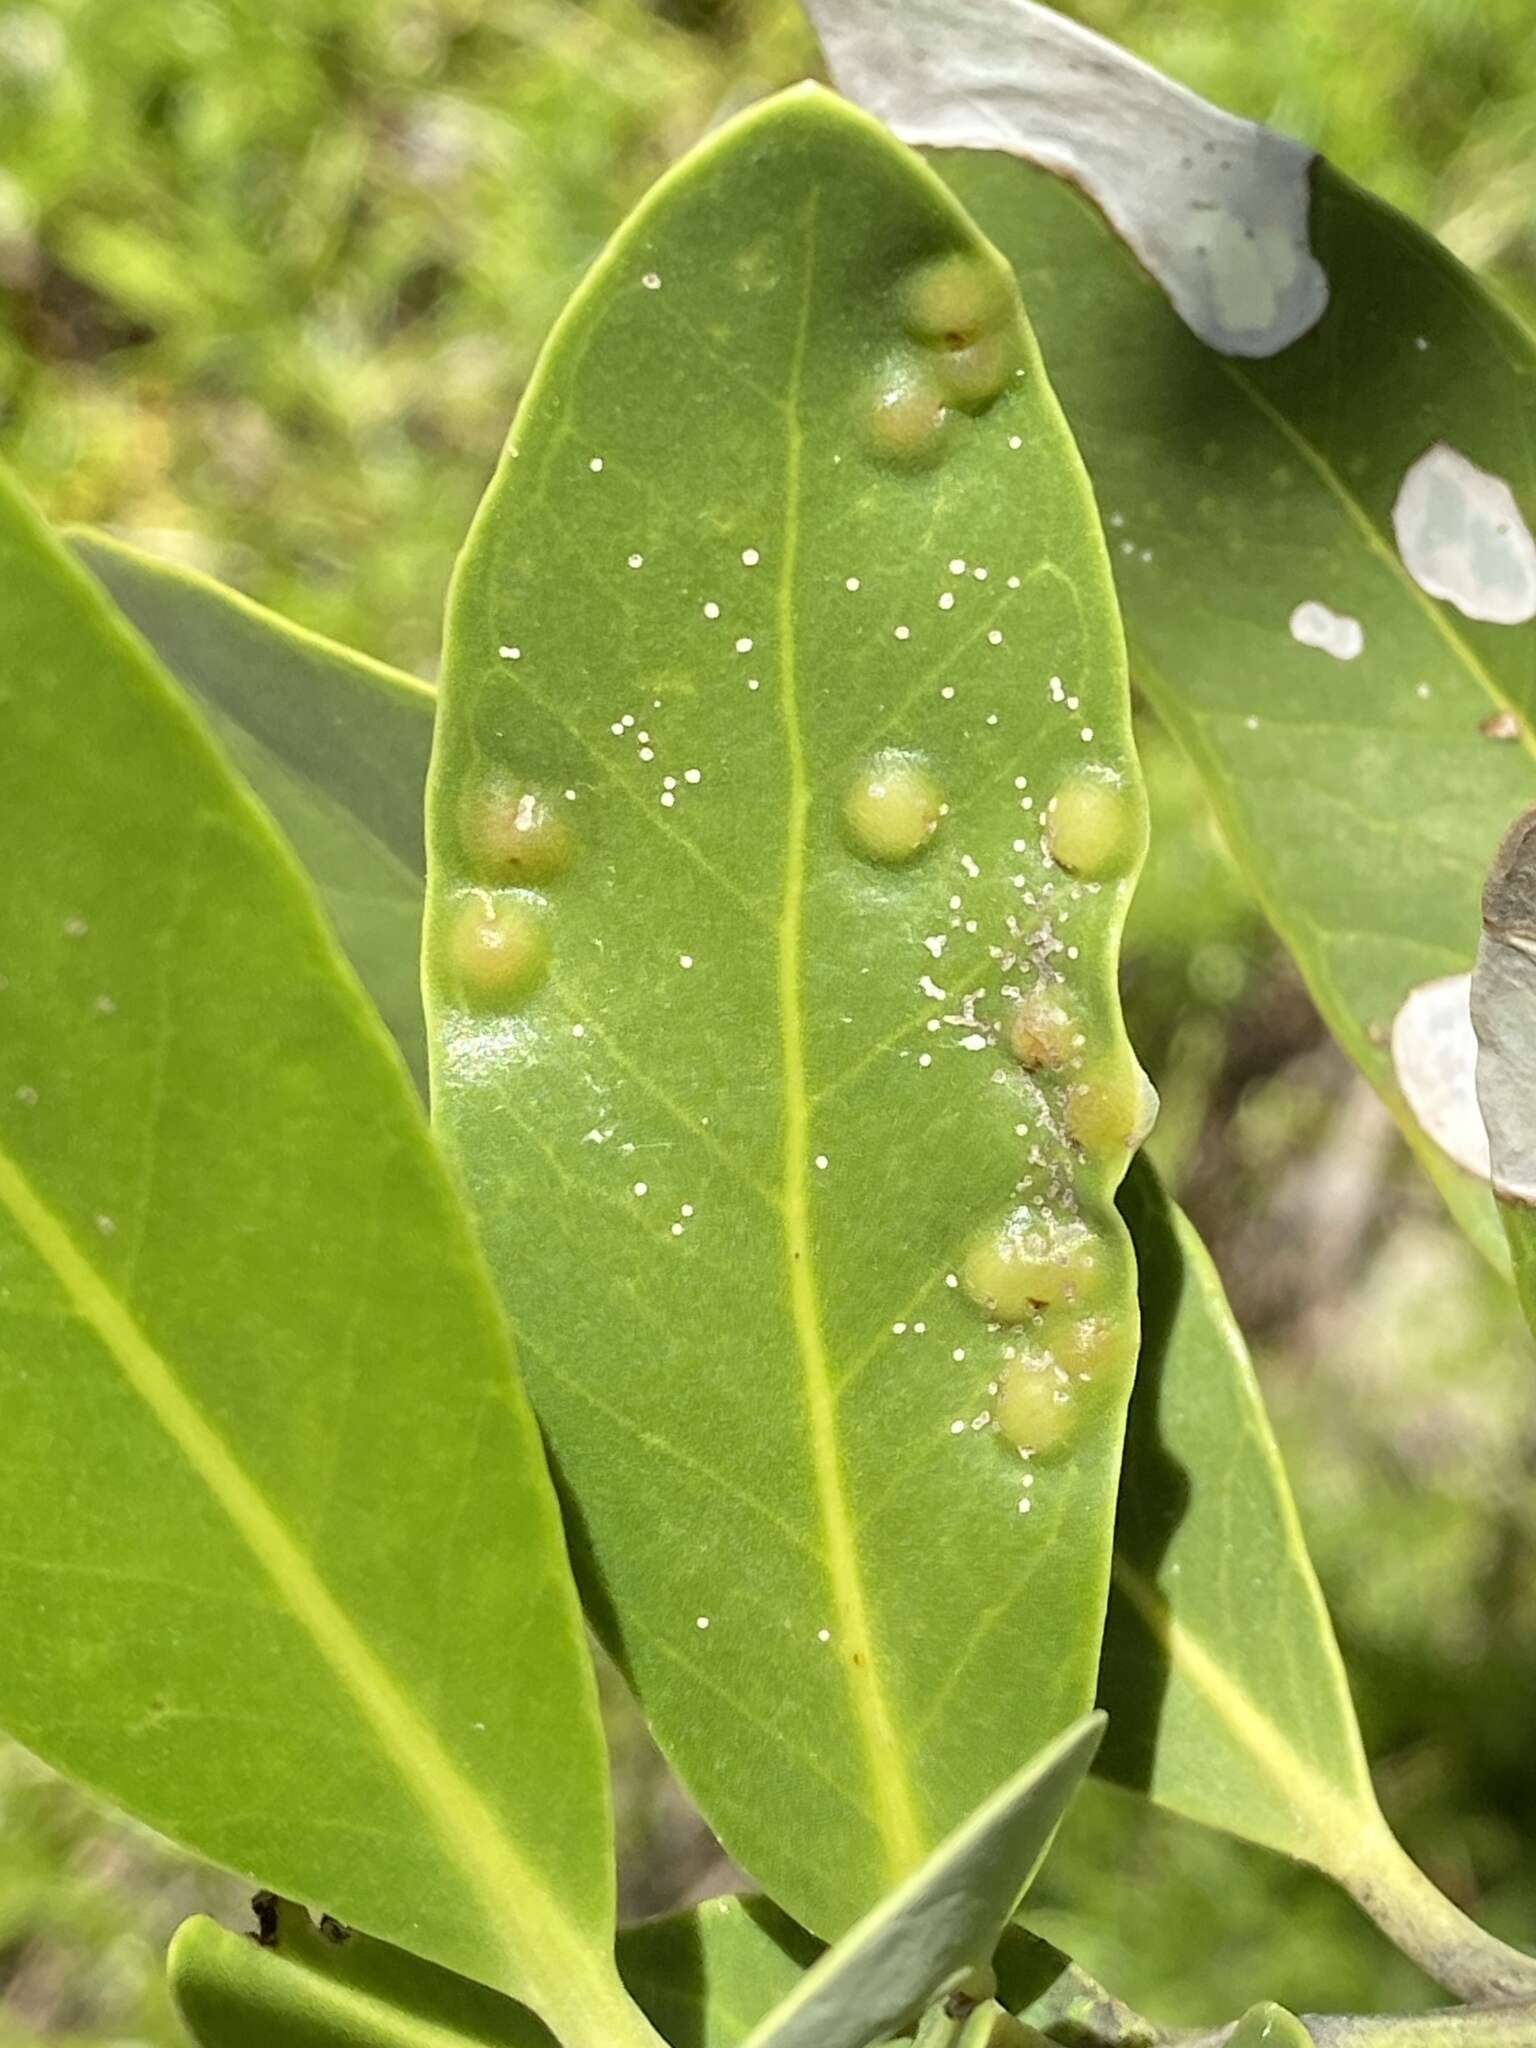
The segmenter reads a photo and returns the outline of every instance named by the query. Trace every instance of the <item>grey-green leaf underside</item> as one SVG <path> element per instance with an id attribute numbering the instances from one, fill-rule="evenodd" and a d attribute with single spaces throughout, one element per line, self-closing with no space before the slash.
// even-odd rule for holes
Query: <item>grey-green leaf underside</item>
<path id="1" fill-rule="evenodd" d="M 1529 1325 L 1536 1331 L 1536 810 L 1516 820 L 1501 843 L 1483 892 L 1482 933 L 1471 989 L 1471 1013 L 1477 1036 L 1476 1093 L 1489 1140 L 1493 1186 L 1511 1250 L 1516 1287 Z"/>

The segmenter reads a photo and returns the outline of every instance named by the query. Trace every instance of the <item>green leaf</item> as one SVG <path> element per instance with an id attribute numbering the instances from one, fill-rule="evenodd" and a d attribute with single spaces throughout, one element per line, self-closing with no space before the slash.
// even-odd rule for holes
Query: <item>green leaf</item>
<path id="1" fill-rule="evenodd" d="M 1375 1800 L 1338 1652 L 1248 1356 L 1211 1262 L 1190 1225 L 1166 1200 L 1148 1166 L 1138 1162 L 1120 1196 L 1135 1241 L 1142 1294 L 1143 1347 L 1129 1425 L 1100 1697 L 1111 1723 L 1097 1766 L 1102 1773 L 1195 1820 L 1313 1864 L 1341 1883 L 1391 1938 L 1435 1978 L 1464 1997 L 1529 1997 L 1536 1988 L 1536 1961 L 1505 1947 L 1468 1922 L 1414 1867 L 1389 1832 Z"/>
<path id="2" fill-rule="evenodd" d="M 550 2035 L 524 2007 L 404 1952 L 361 1935 L 319 1931 L 300 1908 L 276 1901 L 265 1947 L 200 1917 L 183 1924 L 172 1945 L 168 1968 L 177 2009 L 200 2048 L 266 2048 L 274 2039 L 297 2048 L 335 2048 L 361 2040 L 394 2048 L 444 2048 L 463 2041 L 489 2048 L 549 2048 Z M 681 1914 L 627 1929 L 619 1937 L 618 1958 L 625 1984 L 665 2040 L 685 2048 L 736 2048 L 759 2019 L 791 1991 L 822 1947 L 764 1900 L 723 1897 Z"/>
<path id="3" fill-rule="evenodd" d="M 596 266 L 548 346 L 455 579 L 430 800 L 426 971 L 438 1125 L 475 1203 L 573 1511 L 589 1609 L 635 1685 L 655 1731 L 734 1857 L 805 1926 L 834 1935 L 875 1902 L 1092 1696 L 1135 1315 L 1127 1240 L 1110 1201 L 1143 1105 L 1114 990 L 1118 933 L 1145 832 L 1109 578 L 1085 483 L 1003 269 L 935 179 L 863 116 L 808 88 L 738 120 L 664 181 Z"/>
<path id="4" fill-rule="evenodd" d="M 552 1491 L 491 1287 L 399 1060 L 340 958 L 297 869 L 162 672 L 8 484 L 0 483 L 0 676 L 6 719 L 0 801 L 25 864 L 0 911 L 4 1071 L 0 1083 L 0 1355 L 6 1424 L 0 1447 L 0 1604 L 8 1617 L 0 1721 L 49 1762 L 198 1852 L 528 2000 L 580 2039 L 645 2034 L 613 1976 L 610 1820 L 595 1693 Z"/>
<path id="5" fill-rule="evenodd" d="M 197 2048 L 400 2048 L 555 2048 L 550 2034 L 524 2006 L 398 1949 L 339 1928 L 323 1933 L 298 1906 L 275 1903 L 266 1946 L 201 1917 L 184 1922 L 170 1946 L 169 1973 L 176 2010 Z"/>
<path id="6" fill-rule="evenodd" d="M 840 86 L 890 119 L 905 139 L 943 145 L 931 159 L 1011 262 L 1106 519 L 1135 679 L 1200 771 L 1229 844 L 1334 1034 L 1381 1094 L 1463 1225 L 1485 1250 L 1497 1245 L 1485 1192 L 1420 1129 L 1395 1080 L 1388 1048 L 1393 1019 L 1414 987 L 1471 967 L 1479 889 L 1501 829 L 1534 795 L 1535 627 L 1473 617 L 1415 581 L 1398 543 L 1393 514 L 1411 472 L 1442 443 L 1487 477 L 1435 456 L 1406 503 L 1410 554 L 1435 587 L 1460 587 L 1463 605 L 1530 617 L 1536 605 L 1536 554 L 1515 507 L 1497 504 L 1499 480 L 1536 516 L 1536 357 L 1529 334 L 1432 238 L 1295 145 L 1225 115 L 1040 7 L 1002 3 L 956 16 L 944 0 L 892 9 L 871 0 L 823 0 L 815 8 Z M 1174 273 L 1264 299 L 1234 268 L 1266 242 L 1264 221 L 1299 187 L 1301 248 L 1281 241 L 1287 263 L 1321 265 L 1329 296 L 1320 320 L 1278 353 L 1244 358 L 1213 349 L 1179 315 L 1146 259 L 1052 161 L 1076 175 L 1133 134 L 1100 184 L 1108 211 L 1124 213 L 1126 184 L 1157 199 Z M 1075 47 L 1099 91 L 1063 109 L 1040 105 L 1030 88 L 1044 51 Z M 1421 548 L 1424 502 L 1441 524 L 1452 574 L 1426 571 Z M 1363 634 L 1363 651 L 1344 661 L 1297 633 L 1352 647 L 1349 629 L 1297 608 L 1319 605 Z M 1261 222 L 1245 241 L 1245 207 Z"/>
<path id="7" fill-rule="evenodd" d="M 227 755 L 270 811 L 311 876 L 349 957 L 425 1090 L 426 1050 L 419 984 L 420 920 L 425 861 L 422 837 L 422 794 L 430 752 L 434 696 L 428 685 L 293 625 L 216 582 L 92 532 L 77 530 L 65 535 L 72 549 L 152 647 L 166 669 L 192 694 Z"/>
<path id="8" fill-rule="evenodd" d="M 1098 1743 L 1103 1717 L 1088 1716 L 1010 1781 L 902 1886 L 835 1947 L 816 1958 L 816 1943 L 762 1901 L 723 1900 L 623 1937 L 621 1959 L 626 1980 L 669 2040 L 696 2048 L 733 2048 L 746 2036 L 755 2048 L 861 2048 L 901 2029 L 945 1987 L 987 1967 L 1007 1923 Z M 278 2028 L 298 2048 L 323 2048 L 356 2038 L 390 2048 L 444 2048 L 463 2040 L 493 2048 L 536 2048 L 549 2037 L 523 2009 L 397 1951 L 361 1938 L 327 1939 L 298 1908 L 280 1906 L 265 1949 L 201 1919 L 185 1924 L 173 1945 L 170 1974 L 178 2008 L 202 2048 L 262 2048 Z"/>
<path id="9" fill-rule="evenodd" d="M 538 2048 L 550 2038 L 524 2008 L 407 1954 L 359 1935 L 327 1939 L 296 1906 L 276 1902 L 269 1947 L 200 1918 L 185 1923 L 171 1946 L 170 1977 L 178 2011 L 199 2048 L 265 2048 L 277 2038 L 295 2048 L 332 2048 L 361 2039 L 395 2048 L 444 2048 L 463 2040 L 490 2048 Z M 665 2040 L 681 2048 L 736 2048 L 793 1991 L 824 1948 L 763 1898 L 724 1896 L 682 1913 L 626 1929 L 619 1935 L 618 1958 L 625 1985 Z M 1011 2010 L 1075 2048 L 1146 2048 L 1154 2032 L 1047 1944 L 1016 1926 L 1006 1929 L 995 1960 L 999 1998 Z"/>
<path id="10" fill-rule="evenodd" d="M 1005 1784 L 901 1885 L 816 1962 L 786 1998 L 748 2036 L 747 2048 L 864 2048 L 902 2032 L 941 1992 L 989 1975 L 994 1952 L 1100 1742 L 1103 1716 L 1087 1715 Z"/>
<path id="11" fill-rule="evenodd" d="M 1471 1012 L 1477 1036 L 1476 1091 L 1489 1142 L 1493 1186 L 1511 1250 L 1516 1287 L 1528 1324 L 1536 1333 L 1536 809 L 1518 819 L 1501 842 L 1483 893 L 1483 934 L 1472 979 Z"/>

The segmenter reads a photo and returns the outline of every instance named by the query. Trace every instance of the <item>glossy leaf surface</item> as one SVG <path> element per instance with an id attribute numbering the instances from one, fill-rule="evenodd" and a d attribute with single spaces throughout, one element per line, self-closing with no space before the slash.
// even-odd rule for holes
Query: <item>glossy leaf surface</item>
<path id="1" fill-rule="evenodd" d="M 462 562 L 452 600 L 429 813 L 428 984 L 437 1124 L 471 1191 L 577 1522 L 589 1607 L 632 1678 L 658 1736 L 733 1854 L 798 1920 L 831 1936 L 871 1906 L 1092 1695 L 1134 1314 L 1128 1246 L 1109 1199 L 1142 1105 L 1113 987 L 1119 926 L 1145 833 L 1108 572 L 1084 482 L 1003 268 L 930 173 L 857 112 L 807 89 L 733 123 L 660 186 L 611 247 L 552 338 Z M 1027 1461 L 994 1423 L 1013 1372 L 1016 1434 L 1053 1452 Z M 1034 1316 L 1025 1294 L 1058 1300 L 1041 1329 L 988 1320 Z M 1073 1377 L 1039 1362 L 1044 1344 L 1072 1349 Z"/>
<path id="2" fill-rule="evenodd" d="M 272 814 L 310 875 L 353 965 L 425 1089 L 426 1053 L 419 984 L 421 902 L 424 874 L 422 796 L 432 739 L 433 694 L 427 684 L 301 629 L 216 582 L 93 532 L 75 531 L 65 535 L 74 553 L 101 583 L 178 682 L 193 695 L 224 751 Z"/>
<path id="3" fill-rule="evenodd" d="M 1375 1801 L 1339 1655 L 1248 1356 L 1211 1262 L 1187 1221 L 1168 1204 L 1149 1168 L 1138 1162 L 1121 1195 L 1138 1251 L 1144 1339 L 1129 1427 L 1100 1698 L 1111 1719 L 1099 1771 L 1189 1817 L 1313 1864 L 1341 1882 L 1392 1938 L 1440 1982 L 1468 1997 L 1530 1996 L 1536 1964 L 1480 1933 L 1413 1867 L 1388 1831 Z"/>
<path id="4" fill-rule="evenodd" d="M 989 1970 L 999 1940 L 1100 1743 L 1103 1717 L 1092 1714 L 1067 1731 L 1004 1786 L 911 1876 L 815 1963 L 785 2001 L 764 2017 L 748 2038 L 748 2048 L 867 2048 L 907 2028 L 941 1992 Z"/>
<path id="5" fill-rule="evenodd" d="M 582 2035 L 596 2018 L 621 2037 L 632 2015 L 611 1974 L 612 1880 L 606 1774 L 591 1674 L 550 1482 L 495 1298 L 400 1062 L 337 952 L 299 872 L 166 676 L 7 484 L 0 487 L 0 675 L 7 725 L 0 799 L 25 860 L 0 902 L 0 1274 L 4 1430 L 0 1436 L 0 1604 L 7 1616 L 0 1721 L 48 1761 L 201 1854 L 529 1999 Z"/>
<path id="6" fill-rule="evenodd" d="M 1477 896 L 1500 832 L 1535 795 L 1536 625 L 1474 618 L 1414 580 L 1399 545 L 1393 514 L 1411 470 L 1442 443 L 1512 493 L 1536 523 L 1536 354 L 1530 335 L 1433 239 L 1320 162 L 1311 167 L 1310 252 L 1327 276 L 1328 306 L 1310 332 L 1265 360 L 1220 354 L 1192 333 L 1143 263 L 1076 186 L 1010 151 L 1023 145 L 1000 119 L 988 147 L 938 150 L 931 159 L 1011 262 L 1106 521 L 1135 680 L 1198 766 L 1231 847 L 1333 1032 L 1384 1097 L 1465 1228 L 1486 1250 L 1497 1238 L 1485 1192 L 1420 1131 L 1394 1080 L 1387 1043 L 1394 1015 L 1415 985 L 1468 970 L 1477 938 Z M 979 102 L 997 79 L 1027 80 L 1032 9 L 1003 0 L 954 13 L 936 5 L 928 38 L 910 10 L 880 10 L 879 0 L 820 0 L 834 57 L 833 25 L 890 20 L 909 38 L 905 139 L 939 136 L 940 104 L 912 105 L 956 67 Z M 1436 518 L 1466 580 L 1490 557 L 1518 583 L 1529 574 L 1508 517 L 1441 458 L 1430 470 Z M 1145 186 L 1178 181 L 1194 143 L 1173 119 L 1138 133 L 1135 172 Z M 863 51 L 834 72 L 842 89 L 877 106 L 895 90 Z M 1217 209 L 1191 219 L 1190 241 L 1211 241 L 1228 217 Z M 1170 210 L 1168 239 L 1185 236 Z"/>

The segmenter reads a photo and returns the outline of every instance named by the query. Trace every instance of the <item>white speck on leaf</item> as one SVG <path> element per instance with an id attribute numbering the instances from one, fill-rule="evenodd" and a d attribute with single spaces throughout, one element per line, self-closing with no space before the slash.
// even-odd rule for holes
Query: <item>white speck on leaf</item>
<path id="1" fill-rule="evenodd" d="M 1297 605 L 1289 616 L 1289 630 L 1292 638 L 1300 645 L 1326 653 L 1341 661 L 1353 661 L 1365 647 L 1365 634 L 1359 620 L 1347 615 L 1334 613 L 1327 605 L 1315 600 L 1309 600 Z"/>

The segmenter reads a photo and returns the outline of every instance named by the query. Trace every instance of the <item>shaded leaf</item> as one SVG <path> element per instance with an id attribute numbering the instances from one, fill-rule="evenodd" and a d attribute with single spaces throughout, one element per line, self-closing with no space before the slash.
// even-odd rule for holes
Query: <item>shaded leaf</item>
<path id="1" fill-rule="evenodd" d="M 645 2034 L 613 1976 L 610 1820 L 595 1693 L 552 1491 L 494 1297 L 399 1060 L 337 953 L 297 869 L 162 672 L 8 484 L 0 484 L 0 683 L 7 723 L 0 800 L 27 865 L 0 908 L 0 1356 L 7 1427 L 0 1437 L 0 1599 L 8 1619 L 0 1720 L 49 1762 L 197 1852 L 532 2001 L 571 2033 Z"/>
<path id="2" fill-rule="evenodd" d="M 199 2048 L 359 2048 L 553 2048 L 553 2037 L 523 2005 L 381 1942 L 345 1933 L 322 1933 L 302 1909 L 282 1901 L 275 1906 L 266 1946 L 200 1917 L 180 1927 L 170 1949 L 169 1974 L 177 2013 Z"/>
<path id="3" fill-rule="evenodd" d="M 997 1944 L 1098 1746 L 1103 1717 L 1091 1714 L 1026 1765 L 922 1864 L 907 1880 L 819 1959 L 785 2000 L 764 2018 L 748 2038 L 748 2048 L 863 2048 L 901 2032 L 944 1990 L 988 1973 Z"/>
<path id="4" fill-rule="evenodd" d="M 76 529 L 64 538 L 152 647 L 167 670 L 192 694 L 227 755 L 270 811 L 311 876 L 346 951 L 425 1090 L 426 1052 L 419 983 L 419 944 L 423 879 L 422 796 L 431 745 L 433 693 L 425 683 L 292 625 L 215 581 L 159 560 L 101 534 Z"/>
<path id="5" fill-rule="evenodd" d="M 1267 359 L 1243 360 L 1205 345 L 1098 207 L 1046 164 L 1028 83 L 1042 46 L 1070 36 L 1100 88 L 1075 106 L 1078 148 L 1119 150 L 1121 175 L 1163 195 L 1167 238 L 1213 289 L 1250 294 L 1244 220 L 1289 188 L 1298 149 L 1204 105 L 1100 40 L 1021 0 L 883 8 L 874 0 L 824 0 L 814 7 L 842 89 L 894 114 L 906 140 L 947 145 L 932 160 L 1014 265 L 1050 371 L 1086 460 L 1107 526 L 1136 680 L 1201 772 L 1229 844 L 1333 1032 L 1381 1094 L 1468 1233 L 1502 1258 L 1484 1192 L 1421 1131 L 1395 1084 L 1387 1049 L 1393 1018 L 1413 987 L 1469 968 L 1477 934 L 1477 894 L 1500 830 L 1535 794 L 1536 626 L 1490 622 L 1489 614 L 1530 618 L 1529 536 L 1502 484 L 1536 516 L 1536 363 L 1529 334 L 1433 239 L 1320 162 L 1312 162 L 1307 257 L 1327 275 L 1328 308 L 1306 334 Z M 1093 108 L 1118 107 L 1128 71 L 1138 83 L 1136 121 L 1095 137 Z M 1211 160 L 1228 182 L 1211 195 L 1198 184 Z M 1457 588 L 1460 606 L 1430 593 Z"/>
<path id="6" fill-rule="evenodd" d="M 1008 274 L 923 166 L 841 102 L 801 90 L 733 123 L 661 185 L 587 280 L 548 347 L 455 580 L 433 773 L 426 967 L 438 1126 L 472 1193 L 570 1500 L 590 1611 L 635 1684 L 655 1731 L 734 1857 L 803 1924 L 832 1935 L 874 1904 L 1033 1750 L 1082 1712 L 1093 1687 L 1134 1315 L 1128 1246 L 1109 1199 L 1144 1107 L 1114 992 L 1117 936 L 1145 830 L 1108 576 L 1080 469 L 1030 345 Z"/>
<path id="7" fill-rule="evenodd" d="M 1375 1801 L 1339 1655 L 1247 1353 L 1210 1260 L 1188 1222 L 1166 1200 L 1148 1166 L 1138 1163 L 1121 1195 L 1138 1250 L 1144 1339 L 1128 1433 L 1100 1698 L 1111 1718 L 1099 1771 L 1189 1817 L 1313 1864 L 1340 1882 L 1394 1941 L 1440 1982 L 1466 1997 L 1530 1996 L 1536 1965 L 1469 1923 L 1414 1867 L 1389 1832 Z"/>

